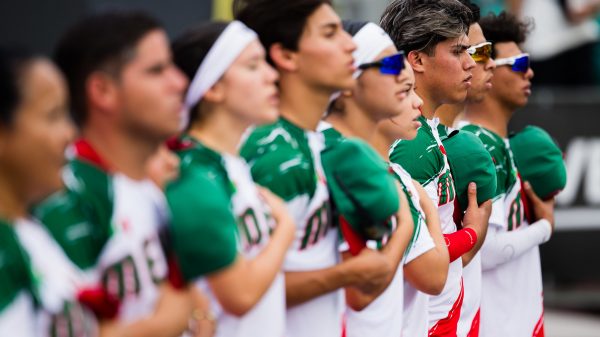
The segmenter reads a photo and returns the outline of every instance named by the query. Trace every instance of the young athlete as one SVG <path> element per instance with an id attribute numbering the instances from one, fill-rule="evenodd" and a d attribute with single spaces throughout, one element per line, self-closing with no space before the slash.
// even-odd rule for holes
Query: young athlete
<path id="1" fill-rule="evenodd" d="M 342 28 L 341 22 L 328 0 L 302 0 L 292 1 L 254 0 L 234 2 L 237 18 L 256 31 L 267 52 L 268 58 L 279 72 L 280 106 L 281 117 L 276 123 L 255 129 L 242 147 L 241 154 L 249 163 L 254 180 L 284 199 L 296 225 L 295 239 L 284 263 L 287 303 L 286 336 L 339 336 L 341 331 L 342 294 L 340 288 L 353 285 L 368 288 L 377 288 L 390 277 L 391 269 L 383 256 L 365 248 L 358 256 L 343 263 L 338 263 L 337 230 L 332 228 L 329 195 L 319 153 L 324 147 L 324 138 L 316 129 L 332 94 L 338 90 L 351 88 L 355 82 L 352 76 L 354 69 L 352 53 L 356 47 L 349 36 Z"/>
<path id="2" fill-rule="evenodd" d="M 475 245 L 490 203 L 486 202 L 479 207 L 468 209 L 464 219 L 464 229 L 458 231 L 453 219 L 455 192 L 453 179 L 438 130 L 439 119 L 435 118 L 435 112 L 441 104 L 457 103 L 465 100 L 472 76 L 470 72 L 475 63 L 467 52 L 468 40 L 466 35 L 472 16 L 470 9 L 457 0 L 430 2 L 423 2 L 410 0 L 396 0 L 388 6 L 382 16 L 381 25 L 390 35 L 399 49 L 403 49 L 407 54 L 407 58 L 415 73 L 416 91 L 424 102 L 421 109 L 422 115 L 419 119 L 422 125 L 415 140 L 395 142 L 390 153 L 390 160 L 401 165 L 416 180 L 424 187 L 430 197 L 438 207 L 443 232 L 449 241 L 448 245 L 451 262 L 447 281 L 441 294 L 429 299 L 429 336 L 455 336 L 463 300 L 464 290 L 462 280 L 462 255 L 472 249 Z"/>
<path id="3" fill-rule="evenodd" d="M 91 278 L 92 286 L 96 285 L 101 293 L 90 304 L 102 321 L 102 333 L 109 335 L 178 336 L 186 329 L 191 310 L 190 296 L 187 291 L 177 291 L 166 281 L 168 269 L 159 234 L 164 231 L 168 218 L 167 206 L 161 191 L 147 178 L 146 163 L 162 143 L 179 130 L 183 93 L 186 83 L 185 78 L 172 62 L 167 36 L 157 21 L 141 12 L 106 12 L 89 16 L 72 26 L 62 38 L 55 52 L 56 62 L 65 74 L 69 86 L 72 117 L 80 128 L 80 136 L 71 149 L 72 156 L 64 174 L 65 188 L 41 204 L 36 212 L 71 260 Z"/>
<path id="4" fill-rule="evenodd" d="M 354 54 L 358 70 L 354 73 L 358 84 L 351 90 L 346 90 L 333 102 L 326 120 L 334 127 L 325 131 L 326 135 L 338 131 L 348 137 L 357 137 L 383 148 L 382 156 L 375 155 L 370 166 L 387 161 L 387 150 L 393 141 L 400 136 L 414 138 L 419 124 L 414 121 L 419 114 L 418 108 L 423 103 L 414 92 L 412 70 L 398 51 L 389 37 L 380 27 L 372 23 L 360 22 L 345 22 L 344 27 L 351 34 L 358 47 Z M 361 312 L 347 310 L 346 323 L 346 336 L 396 336 L 400 334 L 413 336 L 420 335 L 413 330 L 415 325 L 423 327 L 421 335 L 427 335 L 426 317 L 427 309 L 426 295 L 417 291 L 411 284 L 429 293 L 436 294 L 441 292 L 446 279 L 448 268 L 448 251 L 441 233 L 437 211 L 434 207 L 429 207 L 428 223 L 435 238 L 435 244 L 426 226 L 418 204 L 413 203 L 418 199 L 417 192 L 413 190 L 412 181 L 408 175 L 408 183 L 400 177 L 400 194 L 408 199 L 409 203 L 405 208 L 410 211 L 414 226 L 414 234 L 404 260 L 396 262 L 399 268 L 392 282 L 378 298 Z M 394 118 L 405 128 L 412 130 L 412 136 L 405 132 L 395 132 L 387 145 L 380 146 L 377 140 L 382 140 L 376 128 L 380 122 Z M 420 308 L 414 308 L 418 292 L 423 295 Z M 346 239 L 352 246 L 352 236 Z M 423 202 L 429 201 L 428 205 L 433 206 L 426 196 Z M 385 247 L 394 243 L 390 240 Z M 353 155 L 353 162 L 359 160 Z M 420 315 L 413 314 L 420 311 Z"/>
<path id="5" fill-rule="evenodd" d="M 285 331 L 285 286 L 281 268 L 285 254 L 293 238 L 295 227 L 281 200 L 266 190 L 257 188 L 252 180 L 248 166 L 238 153 L 238 146 L 245 130 L 252 125 L 273 122 L 278 116 L 277 74 L 265 61 L 265 52 L 254 32 L 237 20 L 230 23 L 209 23 L 183 34 L 173 44 L 175 62 L 191 80 L 185 98 L 186 108 L 190 109 L 189 126 L 174 148 L 181 161 L 180 178 L 167 186 L 167 197 L 173 217 L 171 231 L 173 252 L 184 281 L 193 282 L 210 296 L 212 313 L 216 318 L 216 336 L 247 336 L 259 332 L 261 336 L 283 336 Z"/>
<path id="6" fill-rule="evenodd" d="M 69 260 L 42 225 L 29 215 L 29 210 L 32 205 L 61 187 L 60 171 L 64 162 L 64 152 L 75 131 L 67 112 L 67 89 L 63 76 L 50 61 L 21 50 L 0 48 L 0 87 L 3 93 L 0 100 L 0 181 L 3 187 L 0 191 L 0 281 L 0 336 L 43 336 L 72 335 L 92 337 L 97 335 L 98 329 L 93 314 L 80 305 L 78 298 L 85 288 L 85 277 Z"/>
<path id="7" fill-rule="evenodd" d="M 355 63 L 359 69 L 353 74 L 358 80 L 354 89 L 342 92 L 343 98 L 339 98 L 334 102 L 335 108 L 330 110 L 325 122 L 320 123 L 319 129 L 324 133 L 327 146 L 321 156 L 332 194 L 332 199 L 340 217 L 332 221 L 338 221 L 343 240 L 340 249 L 344 260 L 349 259 L 361 249 L 376 249 L 387 258 L 393 270 L 388 283 L 375 292 L 365 292 L 353 287 L 346 287 L 346 336 L 362 336 L 366 335 L 393 336 L 398 334 L 402 327 L 403 270 L 401 261 L 412 235 L 414 225 L 406 197 L 385 163 L 367 143 L 358 139 L 359 135 L 369 139 L 374 132 L 378 121 L 386 116 L 389 111 L 374 110 L 371 116 L 344 107 L 355 102 L 346 98 L 361 94 L 363 68 L 381 56 L 388 65 L 388 72 L 391 77 L 399 77 L 404 64 L 402 56 L 395 49 L 391 40 L 380 27 L 372 23 L 344 22 L 344 29 L 351 34 L 358 47 L 354 53 Z M 345 207 L 345 194 L 349 194 L 359 206 L 360 211 Z M 370 232 L 380 229 L 383 224 L 391 225 L 381 238 L 377 236 L 365 237 Z M 335 189 L 344 185 L 343 193 L 338 193 Z M 364 227 L 371 230 L 364 233 Z"/>
<path id="8" fill-rule="evenodd" d="M 497 65 L 491 80 L 492 88 L 481 101 L 468 105 L 464 115 L 470 124 L 461 128 L 475 133 L 483 142 L 496 163 L 498 192 L 501 197 L 495 200 L 487 236 L 481 251 L 482 270 L 481 336 L 543 336 L 543 308 L 541 272 L 538 245 L 548 241 L 553 230 L 553 199 L 543 203 L 532 191 L 527 182 L 523 187 L 528 197 L 532 200 L 537 221 L 531 224 L 525 223 L 522 197 L 522 186 L 510 149 L 507 137 L 508 124 L 515 111 L 526 104 L 531 91 L 531 80 L 533 72 L 528 63 L 528 56 L 520 51 L 519 44 L 523 42 L 529 29 L 529 25 L 506 13 L 481 18 L 480 25 L 486 38 L 494 41 L 493 56 Z"/>
<path id="9" fill-rule="evenodd" d="M 470 8 L 473 14 L 473 20 L 469 27 L 468 37 L 470 46 L 468 52 L 476 63 L 472 71 L 471 85 L 467 92 L 467 96 L 465 102 L 440 107 L 436 112 L 440 119 L 441 124 L 450 127 L 455 126 L 458 118 L 473 103 L 480 102 L 491 88 L 491 80 L 495 67 L 495 63 L 491 57 L 492 43 L 486 40 L 478 23 L 480 16 L 478 7 L 470 2 L 461 0 Z M 488 226 L 482 226 L 478 242 L 475 248 L 463 255 L 463 263 L 468 257 L 471 261 L 463 268 L 463 279 L 465 291 L 462 310 L 458 326 L 458 336 L 464 337 L 469 336 L 477 336 L 479 329 L 479 311 L 481 300 L 481 257 L 479 251 L 487 232 Z M 492 200 L 492 205 L 498 205 L 498 200 L 501 198 L 497 189 Z M 489 222 L 501 223 L 501 219 L 490 218 Z M 489 166 L 494 166 L 490 171 L 495 171 L 495 164 L 490 161 Z M 483 143 L 477 145 L 483 148 Z"/>

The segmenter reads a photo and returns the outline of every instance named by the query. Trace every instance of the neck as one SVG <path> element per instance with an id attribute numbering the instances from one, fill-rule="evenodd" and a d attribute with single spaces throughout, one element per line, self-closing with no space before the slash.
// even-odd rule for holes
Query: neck
<path id="1" fill-rule="evenodd" d="M 465 111 L 465 117 L 467 121 L 473 124 L 479 125 L 495 133 L 504 138 L 506 138 L 508 134 L 508 127 L 512 114 L 511 109 L 505 106 L 496 100 L 491 99 L 490 97 L 486 97 L 482 102 L 467 104 Z"/>
<path id="2" fill-rule="evenodd" d="M 9 174 L 2 169 L 0 169 L 0 186 L 3 186 L 0 189 L 0 214 L 2 218 L 11 221 L 27 215 L 27 200 L 19 193 L 19 189 L 16 185 L 14 179 L 8 178 Z"/>
<path id="3" fill-rule="evenodd" d="M 338 113 L 332 113 L 325 119 L 334 126 L 334 128 L 347 137 L 358 137 L 365 141 L 369 142 L 375 133 L 377 125 L 377 121 L 373 120 L 368 114 L 357 106 L 348 98 L 345 103 L 345 107 L 344 112 Z"/>
<path id="4" fill-rule="evenodd" d="M 208 114 L 205 119 L 200 122 L 194 124 L 188 133 L 193 137 L 197 139 L 209 148 L 221 153 L 225 153 L 237 156 L 239 153 L 239 144 L 243 134 L 250 124 L 235 118 L 231 114 L 226 111 L 219 111 L 223 109 L 215 109 Z"/>
<path id="5" fill-rule="evenodd" d="M 309 86 L 296 76 L 292 75 L 283 75 L 280 80 L 281 97 L 280 112 L 282 116 L 294 124 L 306 130 L 316 130 L 318 123 L 322 118 L 328 106 L 330 97 L 332 93 L 325 90 L 318 91 L 313 87 Z"/>
<path id="6" fill-rule="evenodd" d="M 434 98 L 433 91 L 426 88 L 425 85 L 420 85 L 424 81 L 419 81 L 418 76 L 417 78 L 416 87 L 415 91 L 423 101 L 423 105 L 421 107 L 421 112 L 425 118 L 430 119 L 434 119 L 436 110 L 443 104 Z"/>
<path id="7" fill-rule="evenodd" d="M 112 170 L 122 173 L 135 180 L 141 180 L 147 178 L 146 164 L 149 159 L 157 150 L 161 142 L 158 140 L 152 140 L 142 137 L 133 132 L 123 130 L 109 121 L 98 118 L 95 120 L 90 120 L 83 128 L 81 133 L 82 137 L 88 141 L 99 155 L 109 166 Z"/>
<path id="8" fill-rule="evenodd" d="M 389 150 L 391 146 L 395 140 L 393 139 L 388 139 L 383 133 L 376 131 L 371 139 L 369 143 L 377 152 L 384 160 L 389 162 Z"/>
<path id="9" fill-rule="evenodd" d="M 436 110 L 435 115 L 439 117 L 441 124 L 449 127 L 453 126 L 457 118 L 460 114 L 464 112 L 465 106 L 463 102 L 458 104 L 445 104 L 441 106 Z"/>

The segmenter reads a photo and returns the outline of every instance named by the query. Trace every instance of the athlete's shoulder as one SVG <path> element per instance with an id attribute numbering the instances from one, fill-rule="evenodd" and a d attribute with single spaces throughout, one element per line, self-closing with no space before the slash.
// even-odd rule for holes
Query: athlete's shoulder
<path id="1" fill-rule="evenodd" d="M 168 185 L 166 189 L 166 195 L 171 213 L 171 230 L 174 250 L 184 277 L 189 281 L 227 266 L 233 262 L 237 253 L 236 232 L 236 221 L 232 211 L 231 202 L 231 191 L 224 184 L 223 179 L 210 166 L 194 165 L 184 170 L 179 178 Z"/>
<path id="2" fill-rule="evenodd" d="M 249 163 L 253 179 L 260 185 L 266 186 L 285 200 L 290 200 L 299 195 L 307 194 L 312 197 L 316 188 L 315 168 L 308 141 L 305 131 L 284 120 L 280 120 L 276 123 L 266 126 L 259 127 L 253 131 L 242 147 L 240 154 Z"/>
<path id="3" fill-rule="evenodd" d="M 425 185 L 437 177 L 444 168 L 444 158 L 430 126 L 426 122 L 422 122 L 422 127 L 418 130 L 417 135 L 414 140 L 397 140 L 392 146 L 390 150 L 390 161 L 401 166 L 416 180 L 421 184 Z"/>
<path id="4" fill-rule="evenodd" d="M 105 243 L 111 235 L 111 226 L 114 204 L 112 177 L 107 171 L 92 163 L 77 158 L 70 161 L 64 170 L 63 175 L 64 188 L 49 197 L 34 208 L 33 213 L 46 227 L 72 261 L 80 268 L 86 269 L 94 265 Z"/>

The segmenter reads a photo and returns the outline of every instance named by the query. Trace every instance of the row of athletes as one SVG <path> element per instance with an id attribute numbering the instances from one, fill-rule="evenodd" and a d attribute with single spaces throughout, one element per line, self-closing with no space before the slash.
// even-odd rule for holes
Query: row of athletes
<path id="1" fill-rule="evenodd" d="M 560 151 L 544 131 L 533 126 L 509 137 L 507 128 L 514 111 L 525 105 L 531 92 L 529 58 L 519 48 L 530 27 L 507 13 L 480 18 L 477 6 L 462 0 L 394 0 L 386 9 L 379 24 L 341 21 L 328 0 L 251 0 L 233 2 L 237 20 L 227 23 L 210 22 L 190 29 L 170 44 L 160 23 L 141 12 L 108 12 L 91 15 L 68 29 L 56 48 L 53 61 L 14 49 L 1 49 L 0 183 L 0 336 L 543 336 L 543 306 L 539 245 L 549 240 L 554 228 L 553 196 L 565 186 L 565 174 Z"/>

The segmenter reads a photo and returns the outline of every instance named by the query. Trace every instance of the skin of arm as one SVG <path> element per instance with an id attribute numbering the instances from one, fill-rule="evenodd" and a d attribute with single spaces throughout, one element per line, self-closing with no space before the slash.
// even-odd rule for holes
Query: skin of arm
<path id="1" fill-rule="evenodd" d="M 286 207 L 282 200 L 266 189 L 259 187 L 259 192 L 271 209 L 272 215 L 277 224 L 269 242 L 257 257 L 248 260 L 239 254 L 232 265 L 225 269 L 207 276 L 208 282 L 219 303 L 228 312 L 237 316 L 242 316 L 254 307 L 269 288 L 282 267 L 286 253 L 294 238 L 295 224 L 287 212 Z"/>
<path id="2" fill-rule="evenodd" d="M 404 274 L 406 279 L 418 290 L 431 295 L 437 295 L 441 293 L 446 282 L 449 266 L 449 253 L 441 229 L 439 215 L 437 209 L 421 185 L 414 180 L 413 183 L 419 193 L 420 205 L 425 215 L 427 227 L 435 244 L 434 248 L 416 258 L 404 266 Z"/>
<path id="3" fill-rule="evenodd" d="M 176 337 L 181 335 L 188 327 L 188 319 L 190 316 L 193 308 L 191 291 L 192 286 L 179 290 L 174 288 L 167 281 L 160 286 L 160 296 L 155 310 L 153 314 L 130 324 L 125 324 L 121 323 L 116 320 L 101 322 L 99 336 L 104 337 Z"/>
<path id="4" fill-rule="evenodd" d="M 384 292 L 392 281 L 401 262 L 414 230 L 414 226 L 407 199 L 399 184 L 396 182 L 397 187 L 400 199 L 400 207 L 396 215 L 398 220 L 398 228 L 392 235 L 390 239 L 379 253 L 383 255 L 387 260 L 391 270 L 386 280 L 374 289 L 365 289 L 358 286 L 345 287 L 346 302 L 349 307 L 356 311 L 362 310 L 375 300 L 380 295 Z M 342 254 L 343 261 L 352 258 L 350 254 L 346 252 Z"/>

